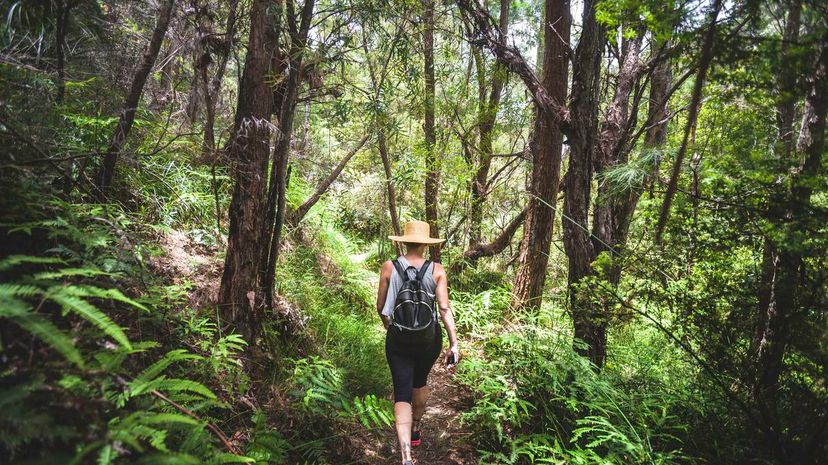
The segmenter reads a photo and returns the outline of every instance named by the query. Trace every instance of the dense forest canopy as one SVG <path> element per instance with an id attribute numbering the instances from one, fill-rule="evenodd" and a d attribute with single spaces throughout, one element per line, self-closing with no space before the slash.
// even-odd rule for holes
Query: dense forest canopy
<path id="1" fill-rule="evenodd" d="M 383 328 L 374 309 L 378 269 L 402 250 L 388 239 L 408 220 L 425 220 L 446 245 L 430 247 L 429 256 L 446 268 L 463 358 L 454 376 L 440 367 L 434 376 L 431 442 L 420 463 L 572 464 L 828 464 L 828 178 L 825 136 L 828 107 L 828 4 L 819 0 L 388 0 L 3 0 L 0 27 L 0 180 L 0 463 L 247 463 L 390 463 L 395 457 Z"/>

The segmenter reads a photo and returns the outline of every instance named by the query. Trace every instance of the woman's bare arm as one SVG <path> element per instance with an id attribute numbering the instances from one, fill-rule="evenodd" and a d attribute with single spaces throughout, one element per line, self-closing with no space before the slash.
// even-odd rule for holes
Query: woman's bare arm
<path id="1" fill-rule="evenodd" d="M 387 329 L 390 323 L 390 317 L 381 314 L 385 304 L 393 266 L 392 261 L 386 261 L 381 268 L 380 273 L 376 306 L 377 311 L 386 329 Z"/>
<path id="2" fill-rule="evenodd" d="M 446 273 L 441 264 L 435 263 L 435 267 L 433 276 L 437 285 L 436 290 L 436 296 L 442 320 L 449 339 L 450 345 L 445 354 L 445 360 L 447 364 L 451 353 L 455 353 L 459 361 L 459 348 L 456 331 L 455 323 L 448 296 L 447 277 Z"/>

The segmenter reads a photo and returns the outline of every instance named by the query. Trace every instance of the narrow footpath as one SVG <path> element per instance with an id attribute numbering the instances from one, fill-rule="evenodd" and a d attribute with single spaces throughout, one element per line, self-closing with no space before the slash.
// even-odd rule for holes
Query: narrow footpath
<path id="1" fill-rule="evenodd" d="M 475 450 L 467 444 L 466 438 L 469 433 L 460 425 L 459 414 L 471 405 L 469 397 L 458 384 L 453 381 L 451 371 L 438 361 L 429 377 L 429 385 L 431 389 L 428 406 L 422 422 L 422 445 L 414 448 L 413 455 L 417 460 L 417 465 L 462 465 L 477 464 Z M 395 431 L 393 425 L 380 434 L 354 434 L 353 447 L 363 450 L 364 462 L 355 462 L 370 465 L 391 465 L 401 463 Z"/>

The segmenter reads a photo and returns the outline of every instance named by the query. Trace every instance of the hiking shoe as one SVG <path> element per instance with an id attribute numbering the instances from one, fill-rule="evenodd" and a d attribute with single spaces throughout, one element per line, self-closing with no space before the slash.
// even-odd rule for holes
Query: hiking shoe
<path id="1" fill-rule="evenodd" d="M 414 447 L 419 446 L 421 443 L 421 435 L 420 431 L 412 431 L 411 438 L 411 446 Z"/>
<path id="2" fill-rule="evenodd" d="M 404 465 L 414 465 L 416 464 L 416 460 L 409 460 L 404 462 Z"/>

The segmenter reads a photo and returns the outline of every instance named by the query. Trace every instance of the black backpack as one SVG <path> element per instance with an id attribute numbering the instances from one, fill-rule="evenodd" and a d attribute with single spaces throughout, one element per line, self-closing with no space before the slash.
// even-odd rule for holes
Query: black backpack
<path id="1" fill-rule="evenodd" d="M 425 261 L 414 279 L 409 278 L 408 269 L 417 269 L 412 266 L 404 269 L 397 259 L 392 262 L 403 282 L 396 296 L 389 333 L 399 343 L 410 345 L 427 345 L 435 339 L 437 319 L 434 299 L 428 292 L 423 283 L 423 279 L 431 263 L 429 260 Z"/>

